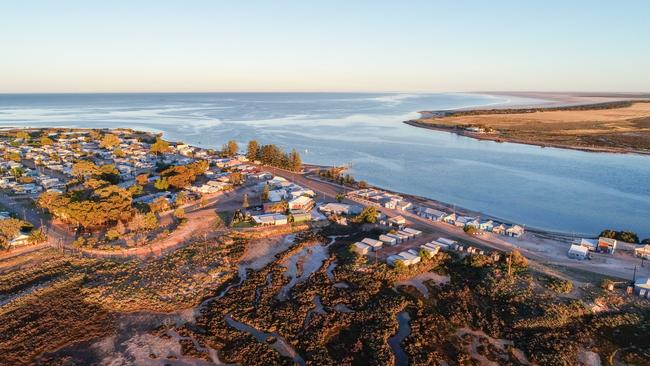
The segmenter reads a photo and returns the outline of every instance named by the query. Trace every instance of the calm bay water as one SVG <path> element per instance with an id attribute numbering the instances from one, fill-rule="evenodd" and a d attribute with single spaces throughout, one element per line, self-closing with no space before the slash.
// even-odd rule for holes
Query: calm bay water
<path id="1" fill-rule="evenodd" d="M 595 235 L 603 228 L 631 230 L 650 238 L 650 156 L 594 153 L 476 140 L 448 133 L 417 128 L 403 124 L 403 120 L 417 118 L 417 111 L 501 104 L 530 104 L 538 101 L 466 94 L 253 93 L 210 93 L 206 94 L 88 94 L 0 95 L 0 126 L 128 127 L 163 133 L 168 140 L 179 140 L 205 147 L 219 147 L 229 139 L 236 139 L 243 146 L 250 139 L 297 149 L 305 162 L 330 165 L 349 163 L 355 177 L 386 188 L 432 198 L 538 228 Z"/>

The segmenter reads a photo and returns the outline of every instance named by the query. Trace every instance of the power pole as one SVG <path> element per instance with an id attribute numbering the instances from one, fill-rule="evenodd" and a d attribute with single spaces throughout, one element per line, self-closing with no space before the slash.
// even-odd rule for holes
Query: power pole
<path id="1" fill-rule="evenodd" d="M 511 273 L 512 259 L 512 250 L 509 254 L 508 260 L 508 277 L 511 277 Z"/>

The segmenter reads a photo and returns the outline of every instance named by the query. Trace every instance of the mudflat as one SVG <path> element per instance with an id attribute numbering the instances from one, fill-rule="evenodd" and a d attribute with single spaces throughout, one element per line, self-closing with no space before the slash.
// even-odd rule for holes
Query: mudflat
<path id="1" fill-rule="evenodd" d="M 626 103 L 616 103 L 608 106 L 598 105 L 577 107 L 573 106 L 549 108 L 494 110 L 458 112 L 440 116 L 423 114 L 424 118 L 406 122 L 414 126 L 442 129 L 477 138 L 549 146 L 599 151 L 650 153 L 650 102 L 644 101 Z M 478 127 L 480 131 L 468 131 L 468 127 Z"/>

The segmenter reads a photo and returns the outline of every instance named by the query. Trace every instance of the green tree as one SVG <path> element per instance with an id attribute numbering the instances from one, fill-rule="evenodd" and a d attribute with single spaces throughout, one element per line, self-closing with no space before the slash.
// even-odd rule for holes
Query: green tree
<path id="1" fill-rule="evenodd" d="M 25 131 L 19 131 L 17 132 L 16 133 L 16 139 L 17 139 L 21 140 L 26 141 L 30 139 L 30 135 Z"/>
<path id="2" fill-rule="evenodd" d="M 47 237 L 41 228 L 37 229 L 35 229 L 30 232 L 28 240 L 30 244 L 36 244 L 45 242 L 47 239 Z"/>
<path id="3" fill-rule="evenodd" d="M 106 149 L 112 149 L 120 144 L 121 142 L 119 137 L 113 134 L 105 134 L 100 142 L 100 146 Z"/>
<path id="4" fill-rule="evenodd" d="M 106 239 L 110 241 L 112 241 L 116 240 L 120 237 L 120 233 L 116 230 L 115 229 L 111 229 L 106 232 Z"/>
<path id="5" fill-rule="evenodd" d="M 165 211 L 169 209 L 169 203 L 167 199 L 163 197 L 159 197 L 149 204 L 150 210 L 155 213 Z"/>
<path id="6" fill-rule="evenodd" d="M 186 218 L 186 214 L 184 209 L 181 207 L 175 209 L 174 214 L 173 214 L 175 218 L 181 221 L 185 219 Z"/>
<path id="7" fill-rule="evenodd" d="M 148 180 L 149 176 L 148 174 L 141 174 L 137 176 L 136 177 L 136 181 L 138 185 L 144 186 L 148 184 Z"/>
<path id="8" fill-rule="evenodd" d="M 45 135 L 44 135 L 40 137 L 40 144 L 43 146 L 51 145 L 53 144 L 53 140 L 47 136 Z"/>
<path id="9" fill-rule="evenodd" d="M 236 141 L 234 140 L 229 140 L 222 148 L 222 154 L 227 157 L 232 157 L 237 154 L 238 150 L 238 145 Z"/>
<path id="10" fill-rule="evenodd" d="M 403 273 L 407 270 L 407 266 L 406 265 L 403 261 L 398 259 L 394 263 L 394 270 L 399 274 Z"/>
<path id="11" fill-rule="evenodd" d="M 142 186 L 136 184 L 129 187 L 128 186 L 128 191 L 130 192 L 132 196 L 138 196 L 143 194 L 144 192 L 144 190 Z"/>
<path id="12" fill-rule="evenodd" d="M 269 198 L 270 189 L 268 184 L 265 184 L 263 190 L 261 197 L 262 202 L 267 202 Z"/>
<path id="13" fill-rule="evenodd" d="M 259 152 L 259 145 L 257 141 L 255 140 L 250 140 L 248 143 L 246 156 L 248 160 L 252 161 L 256 160 Z"/>
<path id="14" fill-rule="evenodd" d="M 113 154 L 117 157 L 119 158 L 123 158 L 126 157 L 126 153 L 119 147 L 115 147 L 113 150 Z"/>
<path id="15" fill-rule="evenodd" d="M 337 192 L 336 197 L 337 202 L 342 202 L 345 197 L 346 196 L 342 193 L 338 193 Z"/>
<path id="16" fill-rule="evenodd" d="M 25 172 L 25 169 L 21 167 L 15 167 L 10 170 L 10 174 L 15 178 L 17 179 L 23 176 Z"/>
<path id="17" fill-rule="evenodd" d="M 169 152 L 170 148 L 169 143 L 157 137 L 155 142 L 151 145 L 150 149 L 151 153 L 158 155 L 164 154 Z"/>
<path id="18" fill-rule="evenodd" d="M 293 148 L 291 152 L 289 155 L 289 167 L 288 165 L 289 170 L 296 172 L 298 172 L 302 170 L 302 163 L 301 158 L 298 152 L 294 149 Z"/>
<path id="19" fill-rule="evenodd" d="M 366 206 L 362 211 L 362 212 L 353 218 L 352 221 L 356 223 L 375 223 L 377 220 L 377 209 L 373 206 Z"/>
<path id="20" fill-rule="evenodd" d="M 164 191 L 168 190 L 170 186 L 170 185 L 166 177 L 161 177 L 154 182 L 154 187 L 159 190 Z"/>
<path id="21" fill-rule="evenodd" d="M 85 180 L 95 176 L 99 176 L 100 172 L 99 167 L 92 162 L 87 160 L 80 160 L 73 164 L 71 171 L 71 174 L 75 177 L 81 180 Z"/>
<path id="22" fill-rule="evenodd" d="M 154 229 L 158 226 L 159 222 L 157 216 L 152 212 L 148 212 L 148 213 L 144 215 L 144 228 L 147 230 L 152 230 Z"/>

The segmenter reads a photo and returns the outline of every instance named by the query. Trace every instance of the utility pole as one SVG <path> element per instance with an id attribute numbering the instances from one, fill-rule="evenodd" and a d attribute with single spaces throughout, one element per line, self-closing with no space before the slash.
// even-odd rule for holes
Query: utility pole
<path id="1" fill-rule="evenodd" d="M 508 260 L 508 277 L 512 276 L 511 275 L 512 258 L 512 250 L 509 254 Z"/>

